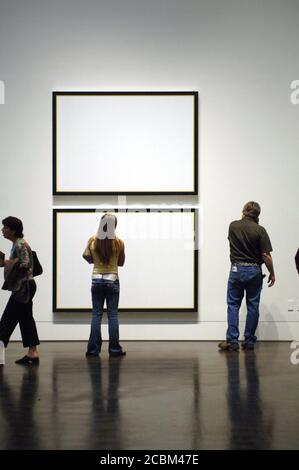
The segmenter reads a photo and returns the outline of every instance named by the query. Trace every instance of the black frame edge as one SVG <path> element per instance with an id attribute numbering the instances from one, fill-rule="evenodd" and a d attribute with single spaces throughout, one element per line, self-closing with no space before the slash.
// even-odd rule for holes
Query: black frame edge
<path id="1" fill-rule="evenodd" d="M 53 271 L 52 275 L 53 285 L 52 293 L 53 297 L 53 312 L 58 313 L 88 313 L 92 311 L 92 309 L 84 309 L 80 308 L 68 309 L 62 309 L 57 307 L 57 264 L 56 260 L 57 254 L 57 213 L 91 212 L 95 212 L 99 209 L 91 208 L 64 208 L 53 208 Z M 119 308 L 118 312 L 138 312 L 161 313 L 165 312 L 194 313 L 198 313 L 198 251 L 196 245 L 196 235 L 198 212 L 198 208 L 190 208 L 190 210 L 194 215 L 194 283 L 194 292 L 193 307 L 189 308 L 162 308 L 158 309 L 148 308 L 139 308 L 137 309 L 133 308 L 129 309 L 125 308 Z M 112 208 L 102 209 L 101 207 L 101 211 L 113 211 L 118 212 L 118 208 Z M 171 209 L 155 209 L 158 211 L 173 212 Z M 179 210 L 185 210 L 183 209 L 178 209 Z"/>
<path id="2" fill-rule="evenodd" d="M 101 92 L 85 91 L 52 91 L 52 156 L 53 160 L 52 165 L 53 170 L 52 195 L 55 196 L 97 196 L 118 195 L 137 196 L 174 195 L 178 196 L 183 195 L 198 195 L 198 91 L 172 91 L 132 92 L 125 91 L 121 92 L 111 92 L 105 91 Z M 72 95 L 76 96 L 93 95 L 141 95 L 162 95 L 194 96 L 194 175 L 193 182 L 194 186 L 193 191 L 169 191 L 165 192 L 157 191 L 148 192 L 140 191 L 72 191 L 57 191 L 57 147 L 56 143 L 57 137 L 57 96 L 70 96 Z"/>

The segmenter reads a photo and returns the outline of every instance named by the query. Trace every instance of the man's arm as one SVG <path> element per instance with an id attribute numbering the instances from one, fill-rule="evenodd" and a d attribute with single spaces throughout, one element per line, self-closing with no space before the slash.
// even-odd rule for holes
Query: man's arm
<path id="1" fill-rule="evenodd" d="M 262 256 L 263 260 L 269 272 L 268 283 L 269 284 L 268 287 L 269 287 L 273 286 L 275 282 L 275 278 L 273 262 L 272 257 L 270 252 L 266 252 L 262 254 Z"/>

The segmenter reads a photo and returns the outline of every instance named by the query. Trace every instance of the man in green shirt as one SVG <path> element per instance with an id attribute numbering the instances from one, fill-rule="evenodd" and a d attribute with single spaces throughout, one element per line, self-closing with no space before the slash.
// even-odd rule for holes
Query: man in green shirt
<path id="1" fill-rule="evenodd" d="M 259 225 L 259 217 L 261 209 L 258 203 L 251 201 L 244 206 L 241 220 L 234 221 L 230 224 L 228 237 L 230 248 L 230 252 L 231 268 L 228 283 L 227 292 L 227 301 L 228 327 L 226 337 L 226 341 L 219 343 L 219 349 L 228 351 L 239 351 L 239 311 L 245 291 L 246 293 L 247 315 L 242 348 L 253 350 L 256 340 L 255 332 L 258 324 L 259 314 L 259 305 L 263 279 L 261 267 L 264 262 L 269 272 L 268 283 L 270 288 L 275 282 L 275 277 L 273 263 L 271 255 L 272 248 L 269 236 L 263 227 Z"/>

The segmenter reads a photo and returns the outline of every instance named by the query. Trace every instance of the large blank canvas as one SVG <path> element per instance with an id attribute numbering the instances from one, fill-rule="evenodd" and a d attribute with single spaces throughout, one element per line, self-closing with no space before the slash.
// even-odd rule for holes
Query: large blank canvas
<path id="1" fill-rule="evenodd" d="M 157 94 L 151 93 L 137 94 L 115 93 L 111 94 L 71 93 L 55 92 L 53 98 L 53 124 L 54 194 L 128 194 L 132 193 L 143 194 L 197 194 L 197 92 L 190 92 Z"/>
<path id="2" fill-rule="evenodd" d="M 182 311 L 195 311 L 197 302 L 197 262 L 194 238 L 195 212 L 137 212 L 117 212 L 117 235 L 125 241 L 126 261 L 124 267 L 119 268 L 121 290 L 120 301 L 120 309 L 131 311 L 163 311 L 167 310 Z M 92 267 L 82 258 L 82 254 L 90 237 L 96 233 L 102 212 L 58 209 L 54 211 L 54 311 L 87 311 L 91 309 L 90 287 L 91 283 Z"/>

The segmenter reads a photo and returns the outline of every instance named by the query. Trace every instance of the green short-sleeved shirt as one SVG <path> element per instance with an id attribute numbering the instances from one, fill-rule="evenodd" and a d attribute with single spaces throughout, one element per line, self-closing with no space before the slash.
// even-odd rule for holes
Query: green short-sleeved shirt
<path id="1" fill-rule="evenodd" d="M 252 263 L 263 264 L 262 254 L 266 252 L 272 252 L 272 247 L 271 242 L 266 230 L 252 219 L 247 217 L 234 221 L 230 224 L 228 238 L 230 246 L 230 258 L 232 263 L 239 262 L 248 262 Z"/>

